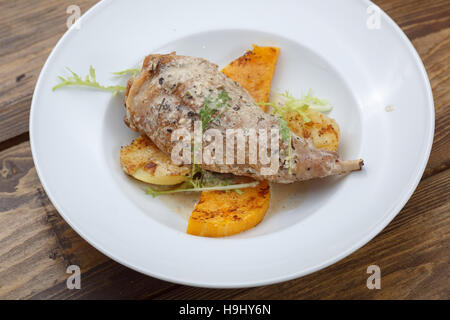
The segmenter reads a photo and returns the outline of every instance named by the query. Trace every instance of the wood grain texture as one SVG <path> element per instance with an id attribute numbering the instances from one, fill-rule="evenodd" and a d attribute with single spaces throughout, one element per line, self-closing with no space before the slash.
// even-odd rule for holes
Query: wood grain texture
<path id="1" fill-rule="evenodd" d="M 172 284 L 142 275 L 114 262 L 99 252 L 78 236 L 60 216 L 47 197 L 41 186 L 34 167 L 28 141 L 0 152 L 0 298 L 14 299 L 19 298 L 82 298 L 87 299 L 91 297 L 102 298 L 127 298 L 152 296 Z M 66 281 L 69 276 L 66 272 L 66 268 L 73 264 L 80 266 L 82 274 L 82 290 L 67 290 Z"/>
<path id="2" fill-rule="evenodd" d="M 91 0 L 49 0 L 41 1 L 19 0 L 12 1 L 8 0 L 0 0 L 0 76 L 2 80 L 0 86 L 0 142 L 4 141 L 28 131 L 28 122 L 31 100 L 35 84 L 45 61 L 58 40 L 67 29 L 66 22 L 69 16 L 66 12 L 66 8 L 70 5 L 77 4 L 83 13 L 98 1 Z"/>
<path id="3" fill-rule="evenodd" d="M 80 238 L 63 220 L 49 201 L 39 182 L 31 157 L 28 140 L 28 114 L 34 84 L 48 54 L 66 29 L 66 7 L 74 2 L 63 0 L 49 0 L 38 2 L 27 0 L 10 1 L 0 0 L 0 73 L 2 80 L 0 90 L 0 298 L 13 299 L 143 299 L 151 298 L 166 299 L 219 299 L 223 298 L 244 299 L 332 299 L 336 298 L 385 299 L 421 298 L 426 299 L 449 299 L 450 243 L 450 144 L 449 134 L 450 128 L 449 110 L 450 102 L 450 7 L 447 0 L 420 1 L 416 0 L 380 0 L 374 1 L 396 21 L 412 41 L 423 61 L 429 76 L 435 100 L 436 118 L 436 130 L 431 156 L 421 183 L 407 205 L 382 233 L 358 251 L 334 265 L 306 277 L 279 284 L 250 289 L 224 290 L 205 289 L 176 285 L 139 274 L 107 258 Z M 366 267 L 372 264 L 380 265 L 382 272 L 382 290 L 371 291 L 366 288 Z M 72 263 L 82 267 L 82 290 L 68 290 L 65 283 L 68 276 L 66 269 Z M 76 2 L 84 12 L 97 1 L 81 0 Z"/>

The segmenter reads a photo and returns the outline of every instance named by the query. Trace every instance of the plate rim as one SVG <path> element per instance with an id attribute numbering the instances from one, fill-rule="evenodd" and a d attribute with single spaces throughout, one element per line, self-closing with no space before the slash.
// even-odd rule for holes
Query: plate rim
<path id="1" fill-rule="evenodd" d="M 380 14 L 385 18 L 389 25 L 407 46 L 408 50 L 414 58 L 416 65 L 420 70 L 422 81 L 424 82 L 427 100 L 427 106 L 430 110 L 430 119 L 426 151 L 413 182 L 403 196 L 387 213 L 384 219 L 378 222 L 368 234 L 346 250 L 319 264 L 302 271 L 269 279 L 236 283 L 232 283 L 194 282 L 187 280 L 169 277 L 155 272 L 151 272 L 140 267 L 129 263 L 123 260 L 107 250 L 93 240 L 76 225 L 71 220 L 68 216 L 63 213 L 62 208 L 50 190 L 46 182 L 40 167 L 34 139 L 34 118 L 36 101 L 35 97 L 40 90 L 43 80 L 43 75 L 50 64 L 53 57 L 74 30 L 73 26 L 66 31 L 54 47 L 48 57 L 41 70 L 33 92 L 33 96 L 30 108 L 29 128 L 30 138 L 30 147 L 35 168 L 40 181 L 48 197 L 58 212 L 74 231 L 92 246 L 111 259 L 129 268 L 146 275 L 170 282 L 197 287 L 210 288 L 242 288 L 262 286 L 287 281 L 305 276 L 327 267 L 345 258 L 365 245 L 381 232 L 397 215 L 401 211 L 416 189 L 423 175 L 430 156 L 434 138 L 435 126 L 435 117 L 434 98 L 429 78 L 424 65 L 417 51 L 409 39 L 403 31 L 390 16 L 370 0 L 362 0 L 367 6 L 374 5 L 380 10 Z M 104 7 L 113 3 L 113 0 L 101 0 L 85 12 L 80 19 L 80 23 Z"/>

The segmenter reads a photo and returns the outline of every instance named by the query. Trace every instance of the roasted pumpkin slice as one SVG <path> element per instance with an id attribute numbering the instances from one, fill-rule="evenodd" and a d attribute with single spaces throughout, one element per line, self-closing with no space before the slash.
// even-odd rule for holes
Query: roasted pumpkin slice
<path id="1" fill-rule="evenodd" d="M 248 51 L 242 56 L 232 62 L 221 71 L 227 75 L 227 76 L 238 83 L 250 93 L 256 102 L 269 102 L 269 97 L 271 84 L 277 61 L 280 49 L 276 47 L 261 47 L 253 44 L 253 50 Z M 266 106 L 260 106 L 265 112 Z"/>
<path id="2" fill-rule="evenodd" d="M 233 235 L 247 230 L 253 227 L 263 220 L 269 206 L 270 194 L 268 182 L 261 182 L 257 187 L 242 189 L 242 193 L 238 193 L 234 191 L 215 191 L 203 192 L 199 201 L 190 217 L 186 233 L 198 236 L 211 237 L 221 237 Z"/>
<path id="3" fill-rule="evenodd" d="M 122 148 L 120 152 L 120 162 L 124 172 L 138 180 L 157 185 L 176 185 L 186 180 L 190 171 L 189 167 L 176 165 L 172 163 L 170 157 L 159 150 L 156 146 L 148 137 L 142 135 L 137 138 L 129 145 Z"/>

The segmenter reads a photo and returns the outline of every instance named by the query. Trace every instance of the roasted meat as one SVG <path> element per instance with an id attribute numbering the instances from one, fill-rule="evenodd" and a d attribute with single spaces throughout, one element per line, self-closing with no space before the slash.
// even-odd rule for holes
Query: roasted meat
<path id="1" fill-rule="evenodd" d="M 246 133 L 251 128 L 257 132 L 261 129 L 269 130 L 274 129 L 285 130 L 277 117 L 263 112 L 245 89 L 218 70 L 218 66 L 202 58 L 177 55 L 173 53 L 164 55 L 153 54 L 146 57 L 139 75 L 129 80 L 125 98 L 126 111 L 125 122 L 131 128 L 149 137 L 159 149 L 169 155 L 178 142 L 171 139 L 171 134 L 178 129 L 193 130 L 194 122 L 202 120 L 201 111 L 205 106 L 205 101 L 216 99 L 225 92 L 227 97 L 226 106 L 215 112 L 211 117 L 215 120 L 208 123 L 208 128 L 218 129 L 222 133 L 226 144 L 226 129 L 243 129 Z M 308 139 L 304 139 L 290 132 L 290 140 L 279 136 L 279 152 L 277 152 L 276 171 L 268 175 L 262 173 L 265 166 L 258 162 L 253 164 L 247 155 L 243 164 L 229 164 L 223 163 L 201 164 L 202 168 L 216 172 L 227 173 L 280 183 L 286 183 L 348 173 L 362 168 L 363 160 L 342 161 L 336 152 L 316 149 Z M 235 148 L 236 154 L 248 154 L 249 147 L 247 139 L 243 150 L 239 150 L 239 144 Z M 274 136 L 269 136 L 269 140 Z"/>

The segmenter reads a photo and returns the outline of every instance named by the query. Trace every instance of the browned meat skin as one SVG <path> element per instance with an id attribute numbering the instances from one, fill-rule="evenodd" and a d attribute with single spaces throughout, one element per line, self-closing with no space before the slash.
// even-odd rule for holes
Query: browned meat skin
<path id="1" fill-rule="evenodd" d="M 225 90 L 231 99 L 228 103 L 232 108 L 225 108 L 218 123 L 213 123 L 210 127 L 222 131 L 224 138 L 226 129 L 262 129 L 280 128 L 280 123 L 277 118 L 260 110 L 248 92 L 218 70 L 218 66 L 204 59 L 173 54 L 162 55 L 154 54 L 146 57 L 140 74 L 134 79 L 130 79 L 125 96 L 126 112 L 125 122 L 131 128 L 145 134 L 164 152 L 170 154 L 176 142 L 171 142 L 171 134 L 174 130 L 184 128 L 191 131 L 193 120 L 200 120 L 200 111 L 206 97 L 217 97 L 220 91 Z M 224 164 L 202 165 L 203 168 L 212 171 L 252 177 L 259 180 L 267 180 L 280 183 L 288 183 L 338 174 L 342 174 L 361 169 L 362 160 L 341 161 L 336 152 L 320 150 L 314 147 L 311 142 L 292 134 L 292 154 L 291 167 L 289 171 L 288 151 L 288 142 L 280 138 L 280 148 L 278 165 L 279 169 L 275 175 L 261 175 L 261 164 L 249 164 L 248 157 L 246 163 L 241 165 L 228 165 Z"/>

